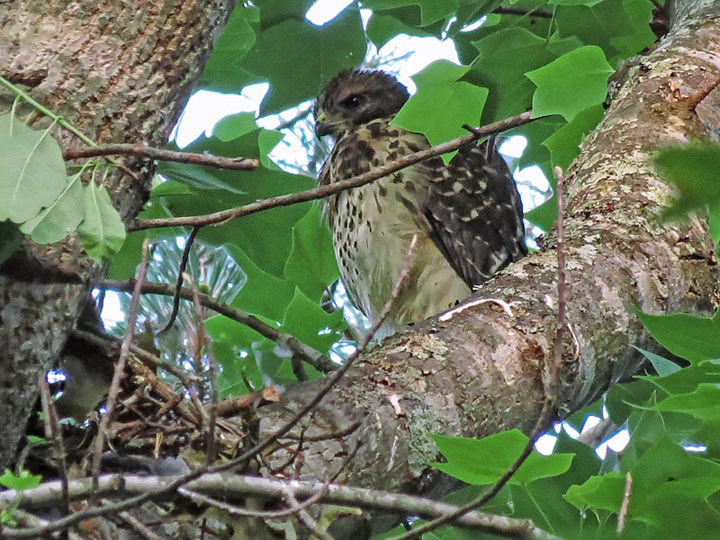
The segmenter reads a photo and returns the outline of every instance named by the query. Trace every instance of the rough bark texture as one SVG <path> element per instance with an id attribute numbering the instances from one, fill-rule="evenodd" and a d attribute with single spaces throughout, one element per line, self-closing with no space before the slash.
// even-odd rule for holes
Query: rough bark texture
<path id="1" fill-rule="evenodd" d="M 0 13 L 0 75 L 27 90 L 33 98 L 60 115 L 96 142 L 129 142 L 161 145 L 166 141 L 235 2 L 231 0 L 100 1 L 80 0 L 21 0 L 3 3 Z M 13 268 L 6 264 L 0 271 L 0 405 L 5 421 L 0 426 L 0 469 L 11 461 L 37 393 L 37 379 L 60 352 L 86 298 L 92 281 L 103 271 L 82 253 L 75 237 L 65 242 L 47 246 L 27 245 Z M 135 160 L 122 161 L 132 174 L 113 173 L 104 180 L 125 220 L 134 219 L 148 196 L 152 175 L 151 162 Z M 80 276 L 84 285 L 57 284 L 57 271 Z M 14 98 L 7 90 L 0 90 L 0 113 L 6 111 Z M 64 147 L 73 143 L 71 135 L 57 129 L 54 134 Z M 33 124 L 47 127 L 47 119 L 34 117 Z M 29 107 L 20 108 L 21 115 L 30 111 Z"/>
<path id="2" fill-rule="evenodd" d="M 658 218 L 672 190 L 652 172 L 651 156 L 656 147 L 705 138 L 718 129 L 717 89 L 720 76 L 720 4 L 686 2 L 672 31 L 652 52 L 636 61 L 612 102 L 604 120 L 583 144 L 582 152 L 568 172 L 566 222 L 567 292 L 569 329 L 564 349 L 558 417 L 566 416 L 599 396 L 608 386 L 636 372 L 642 360 L 630 345 L 658 349 L 633 313 L 636 308 L 655 314 L 674 312 L 711 313 L 715 304 L 717 272 L 712 243 L 703 219 L 692 218 L 681 224 L 664 222 Z M 292 468 L 303 477 L 325 478 L 339 470 L 343 458 L 362 441 L 363 447 L 343 471 L 343 482 L 388 490 L 428 490 L 436 479 L 423 465 L 437 456 L 428 434 L 437 433 L 478 437 L 513 427 L 528 430 L 536 420 L 543 398 L 542 370 L 551 353 L 557 314 L 555 236 L 550 232 L 542 250 L 527 257 L 481 288 L 474 298 L 498 299 L 511 304 L 512 317 L 492 300 L 455 313 L 446 320 L 439 316 L 387 341 L 363 358 L 305 421 L 306 438 L 345 431 L 359 424 L 354 433 L 333 440 L 307 443 Z M 324 384 L 322 380 L 290 388 L 280 403 L 261 409 L 261 437 L 271 434 Z M 269 459 L 275 467 L 285 462 L 298 445 L 289 440 L 287 448 L 276 451 Z M 706 109 L 701 119 L 694 111 Z"/>

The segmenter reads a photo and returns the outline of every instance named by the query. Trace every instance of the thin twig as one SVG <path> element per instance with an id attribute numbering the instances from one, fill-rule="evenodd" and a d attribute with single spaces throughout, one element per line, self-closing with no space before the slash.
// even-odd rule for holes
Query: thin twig
<path id="1" fill-rule="evenodd" d="M 159 368 L 166 371 L 175 377 L 187 388 L 191 386 L 197 382 L 194 375 L 187 373 L 173 363 L 166 361 L 135 345 L 131 344 L 130 351 L 144 364 L 154 370 Z M 96 333 L 89 331 L 75 329 L 72 334 L 83 341 L 103 347 L 110 345 L 119 346 L 121 342 L 120 338 L 104 333 Z"/>
<path id="2" fill-rule="evenodd" d="M 114 155 L 131 155 L 140 156 L 160 161 L 166 161 L 198 165 L 229 170 L 236 170 L 249 171 L 259 168 L 259 160 L 239 157 L 231 158 L 202 153 L 193 153 L 169 150 L 129 143 L 110 143 L 78 148 L 72 148 L 64 151 L 63 156 L 66 161 L 75 159 Z"/>
<path id="3" fill-rule="evenodd" d="M 150 530 L 147 526 L 130 513 L 124 511 L 117 514 L 118 518 L 122 521 L 140 537 L 144 540 L 165 540 L 164 538 Z M 107 500 L 103 500 L 103 504 L 111 504 L 111 502 Z"/>
<path id="4" fill-rule="evenodd" d="M 506 7 L 501 6 L 494 9 L 492 13 L 525 16 L 552 19 L 554 15 L 553 12 L 544 10 L 537 8 L 530 9 L 510 6 Z"/>
<path id="5" fill-rule="evenodd" d="M 59 422 L 58 412 L 54 401 L 51 396 L 46 374 L 42 372 L 39 377 L 39 382 L 41 401 L 41 405 L 45 418 L 46 431 L 49 431 L 57 454 L 57 459 L 59 464 L 62 502 L 62 508 L 66 514 L 70 512 L 70 502 L 68 492 L 68 471 L 62 431 Z"/>
<path id="6" fill-rule="evenodd" d="M 321 528 L 318 523 L 298 501 L 291 489 L 289 489 L 286 485 L 284 489 L 285 494 L 285 498 L 293 507 L 297 508 L 296 514 L 297 518 L 312 534 L 312 535 L 320 540 L 336 540 L 328 531 Z"/>
<path id="7" fill-rule="evenodd" d="M 312 104 L 306 108 L 299 110 L 298 113 L 291 118 L 287 120 L 282 122 L 273 128 L 272 129 L 276 130 L 280 130 L 287 129 L 293 127 L 296 123 L 305 118 L 311 113 L 313 109 Z"/>
<path id="8" fill-rule="evenodd" d="M 633 479 L 631 473 L 627 471 L 626 476 L 626 481 L 623 498 L 620 511 L 618 517 L 617 534 L 619 535 L 623 532 L 628 509 L 632 486 Z"/>
<path id="9" fill-rule="evenodd" d="M 220 301 L 206 294 L 200 293 L 198 295 L 200 302 L 203 306 L 249 327 L 268 339 L 285 346 L 292 351 L 293 355 L 297 356 L 320 371 L 325 372 L 335 370 L 338 366 L 326 356 L 303 343 L 293 336 L 266 323 L 251 314 Z M 136 284 L 135 280 L 124 281 L 120 280 L 101 280 L 96 286 L 101 289 L 128 292 L 132 291 Z M 145 282 L 142 287 L 142 293 L 171 296 L 175 294 L 174 285 L 150 282 Z M 187 288 L 182 288 L 179 296 L 183 299 L 192 301 L 192 291 Z"/>
<path id="10" fill-rule="evenodd" d="M 157 228 L 192 226 L 208 226 L 225 222 L 272 208 L 281 207 L 323 198 L 331 195 L 367 184 L 407 167 L 430 158 L 454 151 L 480 138 L 526 124 L 532 121 L 531 112 L 527 112 L 481 127 L 469 134 L 421 151 L 403 157 L 393 162 L 352 178 L 300 192 L 283 195 L 262 200 L 240 207 L 205 215 L 143 220 L 138 220 L 126 228 L 129 232 Z"/>
<path id="11" fill-rule="evenodd" d="M 217 369 L 211 349 L 211 345 L 204 324 L 204 319 L 198 291 L 192 279 L 186 276 L 186 280 L 192 292 L 193 304 L 196 316 L 198 353 L 204 348 L 208 364 L 208 375 L 210 390 L 210 404 L 207 418 L 208 424 L 206 427 L 206 442 L 207 464 L 210 465 L 215 461 L 216 453 L 216 443 L 215 439 L 216 421 L 218 399 L 217 376 Z"/>
<path id="12" fill-rule="evenodd" d="M 27 512 L 16 509 L 13 513 L 13 518 L 19 523 L 33 528 L 31 529 L 24 529 L 27 530 L 33 530 L 47 526 L 52 523 Z M 67 536 L 68 540 L 85 540 L 87 539 L 73 532 L 67 531 Z M 2 538 L 13 538 L 13 530 L 8 528 L 2 529 Z"/>
<path id="13" fill-rule="evenodd" d="M 180 298 L 180 293 L 182 289 L 184 275 L 189 259 L 190 253 L 196 237 L 201 228 L 198 227 L 193 227 L 187 238 L 180 262 L 173 300 L 173 306 L 172 311 L 168 320 L 164 327 L 157 332 L 157 335 L 161 335 L 169 330 L 173 325 L 179 312 Z"/>
<path id="14" fill-rule="evenodd" d="M 136 282 L 128 312 L 127 325 L 120 349 L 119 358 L 115 368 L 106 403 L 106 410 L 102 415 L 97 435 L 95 441 L 92 469 L 93 477 L 93 488 L 97 490 L 97 483 L 100 472 L 101 457 L 104 441 L 104 435 L 108 427 L 120 389 L 120 385 L 124 372 L 130 346 L 133 336 L 138 313 L 141 289 L 147 273 L 149 253 L 149 242 L 147 238 L 143 243 L 142 250 L 142 257 Z"/>

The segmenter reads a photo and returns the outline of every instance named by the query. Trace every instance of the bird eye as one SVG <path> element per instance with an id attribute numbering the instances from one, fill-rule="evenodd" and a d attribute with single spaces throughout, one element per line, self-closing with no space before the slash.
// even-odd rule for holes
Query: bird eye
<path id="1" fill-rule="evenodd" d="M 348 109 L 353 109 L 357 107 L 362 103 L 363 99 L 361 95 L 357 94 L 353 94 L 341 101 L 340 104 L 344 107 Z"/>

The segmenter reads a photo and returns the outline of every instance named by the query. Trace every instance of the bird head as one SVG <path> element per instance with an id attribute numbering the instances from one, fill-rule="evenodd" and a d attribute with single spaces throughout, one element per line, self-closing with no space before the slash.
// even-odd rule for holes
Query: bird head
<path id="1" fill-rule="evenodd" d="M 409 97 L 407 89 L 392 76 L 381 71 L 357 70 L 344 70 L 337 74 L 325 87 L 316 100 L 314 109 L 315 131 L 318 136 L 331 135 L 336 139 L 353 127 L 365 124 L 375 119 L 390 117 L 397 113 Z"/>

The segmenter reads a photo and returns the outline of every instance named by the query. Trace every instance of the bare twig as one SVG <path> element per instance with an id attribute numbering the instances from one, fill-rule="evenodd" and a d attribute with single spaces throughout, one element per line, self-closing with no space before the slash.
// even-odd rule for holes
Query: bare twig
<path id="1" fill-rule="evenodd" d="M 128 354 L 134 332 L 139 306 L 140 294 L 147 272 L 149 253 L 149 242 L 147 238 L 143 243 L 142 250 L 142 257 L 138 273 L 138 277 L 129 308 L 126 328 L 120 350 L 119 358 L 115 368 L 106 404 L 106 410 L 102 415 L 95 442 L 92 468 L 94 489 L 98 487 L 97 481 L 100 473 L 100 465 L 105 433 L 110 421 L 120 389 L 120 385 L 127 361 Z"/>
<path id="2" fill-rule="evenodd" d="M 42 372 L 39 377 L 39 384 L 42 410 L 45 416 L 46 434 L 48 430 L 51 436 L 57 455 L 57 462 L 59 463 L 60 479 L 61 483 L 62 507 L 65 513 L 70 513 L 70 502 L 68 492 L 68 472 L 62 430 L 59 423 L 59 419 L 57 409 L 51 395 L 45 372 Z"/>
<path id="3" fill-rule="evenodd" d="M 280 130 L 287 129 L 292 127 L 298 122 L 305 118 L 311 113 L 313 109 L 312 105 L 311 105 L 304 109 L 300 109 L 292 118 L 282 122 L 278 125 L 271 129 Z"/>
<path id="4" fill-rule="evenodd" d="M 16 509 L 13 513 L 13 517 L 18 523 L 27 527 L 32 527 L 32 529 L 25 529 L 28 530 L 32 530 L 41 528 L 49 525 L 51 522 L 47 521 L 27 512 Z M 67 536 L 68 540 L 86 540 L 83 537 L 75 533 L 68 531 Z M 14 531 L 9 528 L 4 528 L 2 531 L 2 538 L 12 538 Z"/>
<path id="5" fill-rule="evenodd" d="M 279 500 L 284 497 L 289 488 L 299 501 L 312 497 L 323 489 L 324 483 L 317 481 L 289 481 L 231 474 L 205 474 L 186 484 L 189 490 L 212 497 L 224 497 L 226 501 L 242 501 L 247 495 Z M 318 502 L 338 505 L 380 510 L 409 515 L 417 515 L 426 519 L 452 514 L 458 510 L 457 506 L 427 498 L 335 484 L 329 484 Z M 105 497 L 134 496 L 144 495 L 159 501 L 171 501 L 176 499 L 175 488 L 168 489 L 179 484 L 180 478 L 171 477 L 104 475 L 100 479 L 100 493 Z M 552 540 L 557 538 L 536 527 L 529 521 L 478 512 L 466 515 L 457 520 L 456 525 L 503 536 L 532 540 Z M 118 512 L 116 504 L 103 507 L 93 507 L 53 523 L 47 528 L 24 529 L 8 531 L 6 538 L 21 539 L 35 538 L 43 534 L 56 531 L 80 520 Z M 48 506 L 59 499 L 59 482 L 55 481 L 22 492 L 21 507 L 28 508 Z M 92 491 L 91 479 L 70 480 L 70 500 L 80 500 L 88 498 Z M 19 492 L 8 490 L 0 493 L 0 506 L 6 506 L 17 498 Z"/>
<path id="6" fill-rule="evenodd" d="M 255 170 L 259 165 L 259 160 L 239 157 L 235 158 L 230 158 L 208 154 L 166 150 L 138 144 L 124 143 L 113 143 L 65 150 L 63 156 L 65 160 L 112 155 L 135 155 L 157 160 L 199 165 L 230 170 Z"/>
<path id="7" fill-rule="evenodd" d="M 124 511 L 117 514 L 118 518 L 122 521 L 140 537 L 144 540 L 165 540 L 164 538 L 156 534 L 138 519 L 130 513 Z M 104 500 L 102 504 L 111 504 L 110 501 Z"/>
<path id="8" fill-rule="evenodd" d="M 217 300 L 206 294 L 198 293 L 199 300 L 202 305 L 251 328 L 263 336 L 277 343 L 284 345 L 303 360 L 320 371 L 327 372 L 338 368 L 327 356 L 306 345 L 293 336 L 265 323 L 256 317 L 244 311 Z M 96 286 L 101 289 L 130 292 L 136 284 L 135 280 L 124 281 L 116 280 L 102 280 Z M 155 294 L 171 296 L 175 294 L 174 288 L 171 284 L 151 283 L 145 282 L 142 287 L 142 292 L 146 294 Z M 192 291 L 187 288 L 181 288 L 180 298 L 192 301 Z"/>
<path id="9" fill-rule="evenodd" d="M 526 112 L 482 127 L 466 135 L 416 153 L 405 156 L 393 162 L 352 178 L 301 192 L 283 195 L 262 200 L 240 207 L 205 215 L 145 220 L 138 220 L 127 228 L 128 232 L 157 228 L 188 226 L 207 226 L 225 222 L 272 208 L 281 207 L 318 199 L 367 184 L 421 161 L 453 151 L 480 138 L 526 124 L 532 121 L 530 112 Z"/>
<path id="10" fill-rule="evenodd" d="M 130 351 L 144 364 L 154 370 L 159 368 L 166 371 L 177 378 L 187 389 L 195 383 L 195 376 L 186 372 L 171 362 L 166 361 L 135 345 L 130 344 Z M 84 341 L 94 344 L 101 347 L 105 347 L 111 344 L 115 346 L 121 343 L 120 339 L 105 333 L 94 333 L 90 331 L 80 330 L 73 330 L 73 335 Z M 143 286 L 147 286 L 147 281 Z"/>
<path id="11" fill-rule="evenodd" d="M 633 480 L 631 473 L 627 471 L 626 476 L 626 482 L 620 511 L 618 517 L 617 533 L 620 534 L 624 531 L 625 520 L 627 515 Z"/>
<path id="12" fill-rule="evenodd" d="M 210 404 L 207 417 L 206 436 L 206 442 L 207 464 L 210 465 L 215 461 L 216 453 L 216 443 L 215 438 L 217 407 L 218 399 L 217 376 L 217 369 L 211 349 L 211 345 L 207 335 L 204 323 L 204 319 L 198 291 L 193 281 L 187 276 L 185 277 L 192 292 L 193 304 L 195 311 L 197 322 L 197 348 L 199 355 L 204 347 L 208 365 L 208 375 L 210 390 Z"/>
<path id="13" fill-rule="evenodd" d="M 180 293 L 182 289 L 184 275 L 189 259 L 190 253 L 196 237 L 201 228 L 195 226 L 191 231 L 187 238 L 178 270 L 178 276 L 176 281 L 175 292 L 173 296 L 173 306 L 171 314 L 165 326 L 156 333 L 160 335 L 168 331 L 173 325 L 179 312 L 180 298 Z"/>
<path id="14" fill-rule="evenodd" d="M 321 540 L 335 540 L 335 538 L 327 531 L 321 528 L 318 523 L 298 501 L 291 489 L 286 486 L 284 490 L 285 494 L 285 499 L 295 508 L 297 508 L 296 513 L 298 519 L 314 536 Z"/>
<path id="15" fill-rule="evenodd" d="M 542 10 L 537 8 L 531 9 L 508 6 L 507 7 L 501 6 L 494 9 L 492 13 L 525 16 L 553 19 L 554 14 L 550 11 Z"/>

